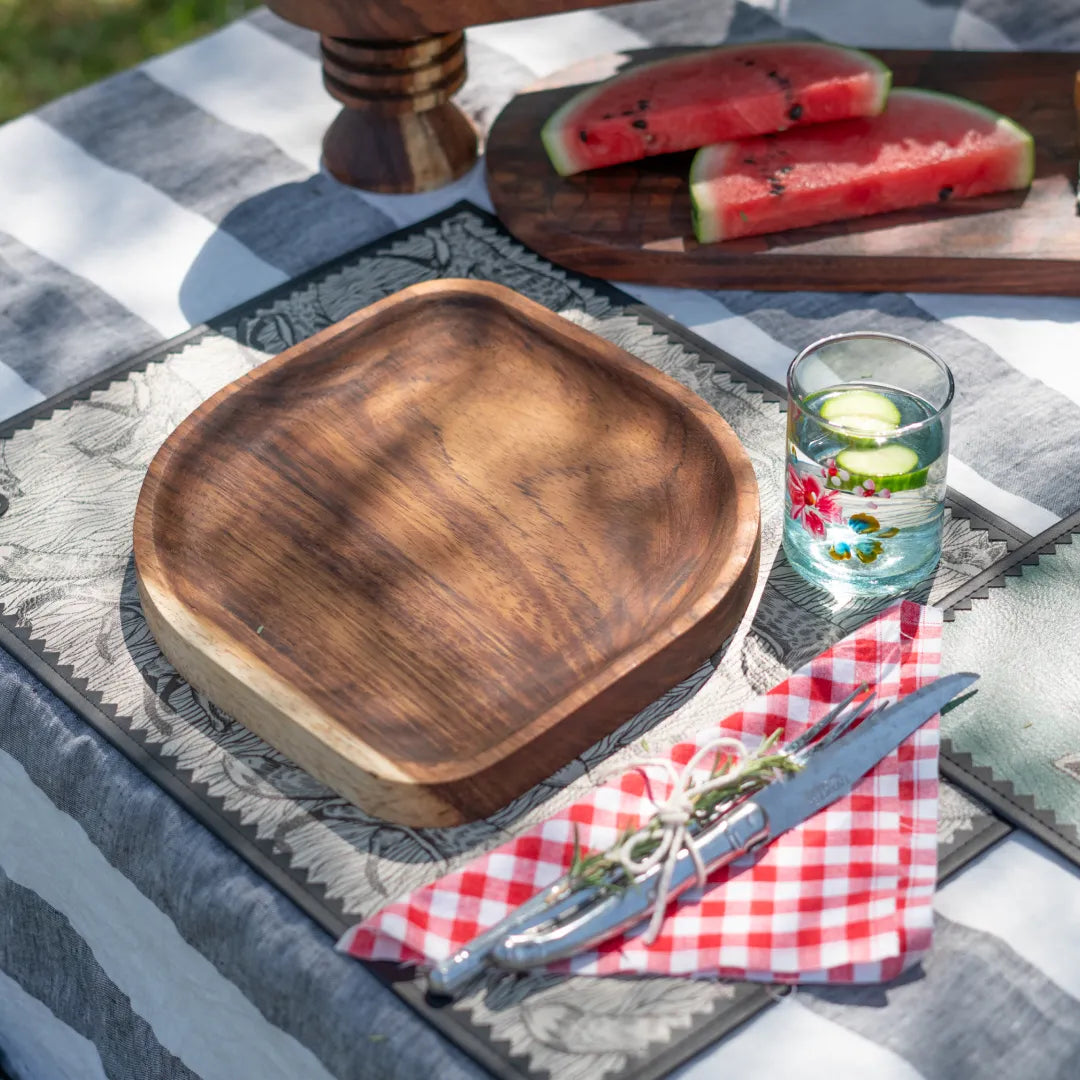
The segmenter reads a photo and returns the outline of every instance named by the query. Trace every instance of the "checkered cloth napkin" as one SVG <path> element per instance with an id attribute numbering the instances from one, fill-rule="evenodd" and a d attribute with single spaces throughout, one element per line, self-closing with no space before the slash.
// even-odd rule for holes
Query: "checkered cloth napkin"
<path id="1" fill-rule="evenodd" d="M 891 978 L 922 956 L 930 946 L 936 866 L 938 724 L 935 717 L 878 764 L 853 791 L 768 846 L 761 858 L 745 857 L 712 874 L 705 890 L 687 891 L 673 907 L 652 947 L 633 936 L 621 936 L 558 966 L 579 974 L 645 973 L 795 982 L 876 982 Z M 354 956 L 426 965 L 442 960 L 565 872 L 571 863 L 575 823 L 584 851 L 609 849 L 625 827 L 642 823 L 655 809 L 640 771 L 631 770 L 592 792 L 567 809 L 453 873 L 392 903 L 344 935 L 337 948 Z M 907 601 L 896 604 L 742 710 L 700 731 L 695 740 L 674 746 L 667 756 L 683 766 L 699 746 L 721 734 L 735 734 L 750 748 L 779 727 L 790 741 L 864 681 L 876 689 L 879 699 L 910 693 L 937 676 L 940 662 L 941 614 Z M 652 796 L 666 798 L 669 783 L 649 769 Z"/>

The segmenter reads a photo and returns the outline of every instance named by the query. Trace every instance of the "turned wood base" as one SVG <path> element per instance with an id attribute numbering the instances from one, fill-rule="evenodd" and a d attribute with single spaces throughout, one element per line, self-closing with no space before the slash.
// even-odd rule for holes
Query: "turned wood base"
<path id="1" fill-rule="evenodd" d="M 477 157 L 477 136 L 468 118 L 451 102 L 425 112 L 387 116 L 346 108 L 339 113 L 323 137 L 323 156 L 326 169 L 341 183 L 370 191 L 395 194 L 432 190 L 455 180 L 471 168 Z"/>
<path id="2" fill-rule="evenodd" d="M 351 186 L 386 193 L 423 192 L 446 184 L 467 172 L 477 158 L 477 135 L 468 119 L 449 98 L 466 81 L 464 34 L 457 31 L 401 42 L 322 37 L 323 72 L 325 88 L 345 106 L 326 133 L 322 147 L 327 170 L 340 181 Z"/>
<path id="3" fill-rule="evenodd" d="M 630 0 L 266 0 L 268 7 L 284 19 L 322 33 L 324 80 L 327 90 L 356 115 L 341 114 L 324 139 L 325 162 L 330 172 L 344 183 L 379 192 L 402 193 L 426 190 L 445 184 L 465 173 L 477 158 L 476 138 L 463 115 L 448 100 L 465 81 L 464 27 L 626 2 Z M 414 119 L 391 121 L 384 118 L 416 113 Z"/>

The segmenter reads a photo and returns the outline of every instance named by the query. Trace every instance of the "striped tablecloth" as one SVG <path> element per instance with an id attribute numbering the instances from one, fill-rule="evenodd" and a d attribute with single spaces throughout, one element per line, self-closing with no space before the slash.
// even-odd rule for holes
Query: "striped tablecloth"
<path id="1" fill-rule="evenodd" d="M 4 654 L 0 656 L 0 1060 L 19 1080 L 312 1078 L 481 1076 L 483 1071 L 417 1019 L 359 965 L 332 954 L 329 939 Z M 443 192 L 400 198 L 361 195 L 319 173 L 320 136 L 338 107 L 321 90 L 315 37 L 260 11 L 205 39 L 0 127 L 0 417 L 10 416 L 319 263 L 464 198 L 489 207 L 479 169 Z M 686 1078 L 718 1075 L 926 1078 L 1077 1076 L 1080 1070 L 1080 874 L 1034 841 L 1016 833 L 940 890 L 937 940 L 919 989 L 892 988 L 887 1011 L 796 993 L 681 1070 Z M 773 379 L 781 376 L 794 349 L 830 331 L 871 327 L 915 336 L 949 357 L 960 386 L 949 475 L 953 487 L 1030 535 L 1080 507 L 1080 300 L 1050 298 L 683 291 L 631 286 L 627 290 Z M 895 0 L 883 6 L 860 0 L 658 0 L 474 29 L 469 36 L 470 80 L 460 100 L 482 127 L 524 83 L 592 53 L 646 44 L 803 34 L 868 46 L 1080 49 L 1080 4 L 1072 0 Z M 990 991 L 985 972 L 1008 973 Z"/>

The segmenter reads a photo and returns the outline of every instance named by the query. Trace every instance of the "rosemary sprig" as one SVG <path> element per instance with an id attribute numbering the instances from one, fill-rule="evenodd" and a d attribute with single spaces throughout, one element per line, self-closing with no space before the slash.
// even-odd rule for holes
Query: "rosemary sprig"
<path id="1" fill-rule="evenodd" d="M 783 751 L 773 752 L 781 733 L 779 729 L 761 743 L 754 753 L 740 764 L 719 750 L 709 775 L 710 781 L 733 771 L 732 782 L 702 793 L 693 800 L 691 831 L 698 833 L 741 801 L 773 782 L 779 774 L 787 775 L 799 771 L 802 764 Z M 639 837 L 630 852 L 635 862 L 646 858 L 660 845 L 663 826 L 655 815 L 645 826 L 627 828 L 608 851 L 585 854 L 581 846 L 579 832 L 575 822 L 572 861 L 568 873 L 568 892 L 591 886 L 599 888 L 602 894 L 624 891 L 631 883 L 616 854 L 636 833 Z"/>

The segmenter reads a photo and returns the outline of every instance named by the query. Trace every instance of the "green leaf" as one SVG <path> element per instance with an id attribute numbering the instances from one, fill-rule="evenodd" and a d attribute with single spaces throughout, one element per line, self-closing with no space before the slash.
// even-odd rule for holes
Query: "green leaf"
<path id="1" fill-rule="evenodd" d="M 767 751 L 772 749 L 780 739 L 783 729 L 778 727 L 760 744 L 755 756 L 763 757 Z"/>
<path id="2" fill-rule="evenodd" d="M 978 693 L 978 689 L 972 689 L 955 698 L 942 707 L 939 712 L 942 717 L 974 696 Z"/>
<path id="3" fill-rule="evenodd" d="M 626 827 L 614 845 L 606 851 L 583 855 L 577 824 L 573 825 L 573 844 L 569 891 L 591 886 L 599 887 L 602 895 L 622 892 L 632 884 L 618 859 L 619 851 L 628 843 L 632 843 L 631 855 L 636 860 L 643 859 L 657 850 L 664 832 L 656 815 L 639 828 Z M 781 749 L 770 753 L 780 741 L 782 730 L 777 729 L 765 739 L 740 767 L 740 773 L 711 790 L 702 793 L 694 799 L 692 813 L 699 824 L 703 826 L 719 818 L 735 805 L 775 781 L 777 772 L 786 774 L 796 772 L 802 767 Z M 718 749 L 711 777 L 724 776 L 717 770 L 727 767 L 731 756 Z"/>

